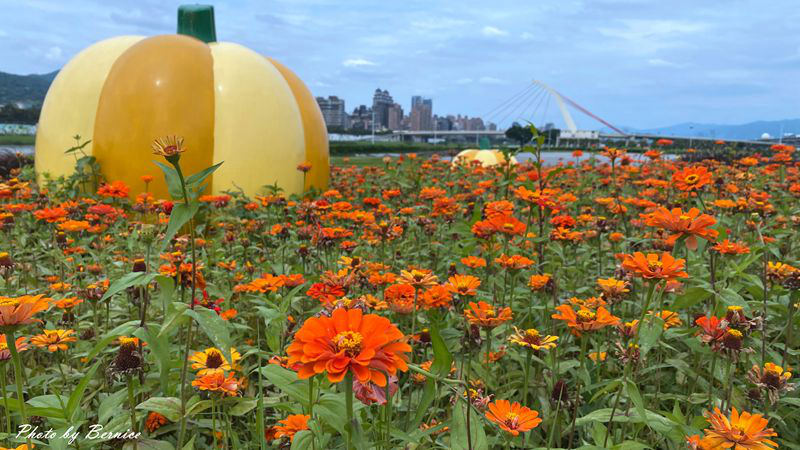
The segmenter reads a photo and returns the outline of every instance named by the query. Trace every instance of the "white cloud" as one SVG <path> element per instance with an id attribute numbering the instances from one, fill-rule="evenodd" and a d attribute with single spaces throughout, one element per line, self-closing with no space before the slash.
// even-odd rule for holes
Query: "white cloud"
<path id="1" fill-rule="evenodd" d="M 372 66 L 376 66 L 377 64 L 373 62 L 366 59 L 360 58 L 352 58 L 343 60 L 342 65 L 346 67 L 359 67 Z"/>
<path id="2" fill-rule="evenodd" d="M 629 19 L 619 21 L 622 26 L 597 28 L 597 30 L 601 35 L 622 40 L 627 44 L 632 52 L 639 53 L 652 53 L 667 48 L 679 47 L 688 41 L 687 36 L 707 30 L 710 26 L 701 22 L 678 20 L 644 19 Z"/>
<path id="3" fill-rule="evenodd" d="M 529 40 L 534 39 L 534 34 L 526 31 L 527 32 L 523 32 L 520 36 L 522 40 Z"/>
<path id="4" fill-rule="evenodd" d="M 659 67 L 680 67 L 680 65 L 676 63 L 672 62 L 659 58 L 652 58 L 647 60 L 647 63 L 652 66 Z"/>
<path id="5" fill-rule="evenodd" d="M 44 56 L 47 60 L 56 61 L 58 61 L 62 59 L 62 57 L 63 53 L 61 48 L 57 46 L 54 46 L 49 48 L 46 52 Z"/>
<path id="6" fill-rule="evenodd" d="M 470 84 L 474 81 L 470 78 L 466 77 L 465 78 L 461 78 L 456 80 L 455 83 L 459 85 L 463 85 Z"/>
<path id="7" fill-rule="evenodd" d="M 485 36 L 492 37 L 507 36 L 508 32 L 500 29 L 493 26 L 484 26 L 480 32 Z"/>
<path id="8" fill-rule="evenodd" d="M 493 77 L 489 76 L 483 76 L 477 81 L 482 84 L 493 84 L 491 85 L 503 84 L 506 82 L 505 81 L 498 78 Z"/>

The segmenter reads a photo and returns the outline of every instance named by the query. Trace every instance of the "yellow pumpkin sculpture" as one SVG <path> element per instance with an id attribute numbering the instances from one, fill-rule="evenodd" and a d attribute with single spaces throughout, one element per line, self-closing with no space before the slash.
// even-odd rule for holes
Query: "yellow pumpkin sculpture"
<path id="1" fill-rule="evenodd" d="M 298 194 L 311 186 L 323 189 L 327 187 L 329 174 L 328 139 L 323 117 L 313 96 L 301 80 L 284 66 L 238 44 L 215 41 L 213 6 L 181 6 L 178 15 L 178 34 L 149 37 L 121 36 L 98 42 L 79 53 L 61 70 L 49 89 L 43 105 L 36 139 L 35 162 L 37 174 L 48 173 L 55 177 L 72 174 L 76 158 L 63 152 L 74 144 L 72 136 L 76 134 L 93 141 L 82 151 L 96 158 L 106 179 L 110 181 L 120 180 L 131 186 L 131 193 L 143 191 L 142 174 L 160 175 L 150 148 L 153 139 L 169 135 L 183 136 L 188 149 L 181 161 L 185 173 L 194 173 L 218 162 L 225 162 L 213 175 L 210 182 L 211 192 L 242 189 L 249 197 L 261 192 L 263 186 L 277 183 L 285 192 Z M 169 198 L 162 176 L 157 176 L 150 192 L 161 198 Z M 305 177 L 296 167 L 305 161 L 312 165 Z"/>
<path id="2" fill-rule="evenodd" d="M 494 149 L 478 150 L 480 149 L 466 149 L 457 154 L 453 159 L 452 165 L 468 165 L 475 161 L 479 161 L 483 167 L 488 167 L 499 165 L 505 165 L 506 163 L 505 155 L 501 151 Z M 511 164 L 515 166 L 518 162 L 516 158 L 512 156 L 511 159 Z"/>

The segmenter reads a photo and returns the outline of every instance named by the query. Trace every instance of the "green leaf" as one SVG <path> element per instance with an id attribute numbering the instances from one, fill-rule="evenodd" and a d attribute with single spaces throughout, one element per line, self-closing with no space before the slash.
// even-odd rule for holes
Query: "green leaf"
<path id="1" fill-rule="evenodd" d="M 714 293 L 702 287 L 692 287 L 687 289 L 685 293 L 677 297 L 677 298 L 670 308 L 675 311 L 679 311 L 693 306 L 705 300 Z"/>
<path id="2" fill-rule="evenodd" d="M 130 287 L 147 285 L 159 275 L 156 273 L 136 272 L 132 272 L 123 276 L 111 284 L 111 285 L 101 299 L 102 302 L 110 298 L 114 295 Z"/>
<path id="3" fill-rule="evenodd" d="M 308 403 L 308 382 L 303 380 L 298 380 L 296 373 L 286 369 L 276 364 L 269 364 L 261 368 L 261 373 L 267 380 L 289 396 L 293 400 L 297 402 L 304 403 Z"/>
<path id="4" fill-rule="evenodd" d="M 438 323 L 432 321 L 430 328 L 430 337 L 434 354 L 434 359 L 431 366 L 431 372 L 441 377 L 446 377 L 449 373 L 451 369 L 453 359 L 452 355 L 441 336 Z"/>
<path id="5" fill-rule="evenodd" d="M 466 418 L 465 407 L 469 407 L 470 423 L 471 444 L 473 449 L 484 449 L 489 448 L 486 438 L 482 420 L 465 401 L 458 401 L 453 408 L 453 416 L 451 420 L 450 444 L 450 448 L 456 450 L 469 449 L 469 443 L 467 437 Z"/>
<path id="6" fill-rule="evenodd" d="M 194 309 L 186 309 L 185 314 L 195 319 L 199 326 L 220 351 L 221 351 L 228 361 L 231 362 L 231 347 L 232 349 L 230 334 L 228 328 L 228 322 L 223 319 L 214 311 L 210 309 L 202 307 Z"/>
<path id="7" fill-rule="evenodd" d="M 301 430 L 295 434 L 291 442 L 290 450 L 306 450 L 312 448 L 313 434 L 308 430 Z"/>
<path id="8" fill-rule="evenodd" d="M 181 186 L 180 178 L 175 168 L 154 160 L 156 165 L 158 165 L 164 173 L 166 183 L 168 187 L 168 191 L 173 200 L 179 200 L 183 199 L 183 192 Z"/>
<path id="9" fill-rule="evenodd" d="M 66 418 L 74 418 L 74 414 L 78 411 L 79 408 L 89 382 L 93 377 L 101 362 L 102 361 L 98 361 L 86 372 L 70 396 L 67 404 L 66 413 Z"/>
<path id="10" fill-rule="evenodd" d="M 207 168 L 188 177 L 185 181 L 187 186 L 194 188 L 198 186 L 209 176 L 221 166 L 223 162 L 214 165 Z"/>
<path id="11" fill-rule="evenodd" d="M 156 412 L 162 415 L 172 422 L 178 422 L 181 418 L 181 402 L 179 398 L 173 397 L 152 397 L 136 406 L 136 409 L 141 410 Z"/>
<path id="12" fill-rule="evenodd" d="M 244 415 L 256 407 L 257 403 L 257 399 L 249 398 L 237 397 L 234 404 L 228 411 L 229 414 L 235 416 L 240 416 Z"/>
<path id="13" fill-rule="evenodd" d="M 640 324 L 640 343 L 641 356 L 644 357 L 653 347 L 658 341 L 663 332 L 664 321 L 661 317 L 651 316 L 646 317 L 644 324 Z"/>
<path id="14" fill-rule="evenodd" d="M 135 442 L 136 446 L 134 446 L 134 442 L 128 441 L 122 446 L 123 450 L 132 450 L 135 448 L 139 450 L 174 450 L 174 445 L 166 441 L 157 440 L 151 439 L 142 439 Z"/>
<path id="15" fill-rule="evenodd" d="M 169 223 L 161 246 L 161 252 L 166 247 L 178 231 L 193 218 L 199 208 L 199 202 L 192 202 L 188 205 L 185 203 L 176 203 L 173 207 L 170 217 Z"/>
<path id="16" fill-rule="evenodd" d="M 628 396 L 633 403 L 641 419 L 649 426 L 649 422 L 646 409 L 644 405 L 644 402 L 637 386 L 633 381 L 627 379 L 626 384 L 626 391 Z"/>
<path id="17" fill-rule="evenodd" d="M 102 424 L 106 424 L 111 417 L 119 413 L 119 406 L 125 401 L 127 394 L 127 388 L 123 388 L 116 392 L 107 396 L 101 401 L 98 410 L 98 423 Z"/>

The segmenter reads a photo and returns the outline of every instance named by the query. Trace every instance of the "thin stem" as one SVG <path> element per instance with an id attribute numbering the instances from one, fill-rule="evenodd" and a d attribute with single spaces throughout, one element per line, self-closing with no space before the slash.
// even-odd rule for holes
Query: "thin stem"
<path id="1" fill-rule="evenodd" d="M 6 420 L 6 431 L 9 435 L 11 432 L 11 426 L 10 411 L 8 405 L 8 399 L 6 390 L 7 382 L 6 366 L 4 363 L 0 372 L 0 387 L 2 388 L 2 392 L 4 403 L 4 413 Z"/>
<path id="2" fill-rule="evenodd" d="M 14 331 L 8 331 L 6 334 L 6 338 L 7 346 L 10 352 L 14 366 L 15 380 L 18 401 L 22 423 L 28 423 L 28 418 L 26 412 L 24 395 L 23 392 L 23 378 L 24 376 L 20 356 L 16 347 L 16 341 Z M 33 448 L 30 436 L 27 439 L 27 444 L 28 448 Z"/>
<path id="3" fill-rule="evenodd" d="M 127 380 L 128 396 L 130 412 L 131 428 L 133 432 L 136 432 L 138 427 L 137 428 L 135 413 L 135 405 L 136 407 L 133 379 L 132 375 L 128 375 Z M 137 448 L 137 441 L 133 440 L 133 446 L 134 450 L 138 449 Z"/>
<path id="4" fill-rule="evenodd" d="M 345 377 L 345 394 L 347 418 L 347 424 L 346 449 L 349 450 L 352 448 L 352 437 L 354 429 L 353 408 L 353 385 L 352 372 L 348 371 Z"/>

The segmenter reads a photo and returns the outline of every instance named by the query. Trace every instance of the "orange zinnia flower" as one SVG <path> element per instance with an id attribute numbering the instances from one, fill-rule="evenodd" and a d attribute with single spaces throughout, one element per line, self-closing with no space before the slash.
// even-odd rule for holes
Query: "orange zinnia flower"
<path id="1" fill-rule="evenodd" d="M 507 400 L 498 400 L 487 405 L 489 410 L 485 413 L 486 418 L 498 425 L 502 429 L 516 437 L 520 432 L 525 432 L 537 427 L 543 421 L 538 417 L 540 413 L 523 406 L 517 402 L 511 403 Z"/>
<path id="2" fill-rule="evenodd" d="M 228 373 L 227 378 L 223 371 L 214 371 L 198 377 L 192 381 L 192 386 L 194 386 L 201 390 L 206 390 L 214 392 L 220 392 L 224 395 L 235 396 L 238 394 L 240 383 L 235 377 L 233 372 Z"/>
<path id="3" fill-rule="evenodd" d="M 336 308 L 330 317 L 310 317 L 297 332 L 287 350 L 290 365 L 297 364 L 298 378 L 307 379 L 319 373 L 327 373 L 329 381 L 336 383 L 342 381 L 348 372 L 352 372 L 361 383 L 372 382 L 380 386 L 385 386 L 387 381 L 384 371 L 394 376 L 398 370 L 407 371 L 407 353 L 412 350 L 402 332 L 387 319 L 373 314 L 364 315 L 360 309 Z"/>
<path id="4" fill-rule="evenodd" d="M 550 274 L 546 273 L 539 275 L 530 275 L 528 286 L 532 291 L 536 291 L 540 290 L 544 288 L 550 284 L 552 278 Z"/>
<path id="5" fill-rule="evenodd" d="M 459 295 L 465 295 L 472 296 L 476 295 L 477 289 L 481 283 L 480 279 L 474 276 L 457 274 L 448 278 L 448 283 L 444 285 L 451 293 Z"/>
<path id="6" fill-rule="evenodd" d="M 712 247 L 712 250 L 719 252 L 721 254 L 733 254 L 737 255 L 742 254 L 750 254 L 750 248 L 746 245 L 742 243 L 736 243 L 732 242 L 728 239 L 725 239 Z"/>
<path id="7" fill-rule="evenodd" d="M 461 263 L 468 267 L 473 268 L 486 267 L 486 261 L 484 258 L 473 256 L 467 256 L 469 257 L 464 257 L 460 259 Z"/>
<path id="8" fill-rule="evenodd" d="M 688 212 L 683 213 L 680 208 L 675 208 L 670 211 L 663 207 L 658 209 L 647 217 L 646 221 L 646 225 L 660 228 L 674 233 L 669 237 L 669 242 L 674 243 L 679 238 L 683 236 L 687 236 L 686 245 L 691 251 L 697 249 L 697 241 L 696 237 L 700 237 L 709 241 L 714 241 L 718 235 L 718 231 L 707 228 L 717 223 L 716 219 L 708 214 L 700 214 L 699 208 L 691 208 Z"/>
<path id="9" fill-rule="evenodd" d="M 704 166 L 697 166 L 693 167 L 688 167 L 673 173 L 672 180 L 673 183 L 676 188 L 683 191 L 689 191 L 698 189 L 712 182 L 712 174 Z"/>
<path id="10" fill-rule="evenodd" d="M 294 414 L 294 415 L 290 415 L 285 419 L 278 422 L 283 425 L 273 427 L 275 440 L 276 439 L 287 437 L 292 441 L 296 433 L 300 431 L 309 429 L 308 422 L 310 415 Z"/>
<path id="11" fill-rule="evenodd" d="M 624 254 L 622 265 L 623 269 L 630 271 L 645 279 L 659 279 L 672 280 L 676 278 L 687 278 L 688 274 L 684 270 L 685 259 L 677 259 L 667 252 L 663 252 L 661 255 L 650 253 L 646 255 L 640 252 L 636 252 L 632 255 Z"/>
<path id="12" fill-rule="evenodd" d="M 464 309 L 464 314 L 470 324 L 488 328 L 493 328 L 511 319 L 513 314 L 509 306 L 498 311 L 495 307 L 487 303 L 481 301 L 477 303 L 469 302 L 469 309 Z"/>
<path id="13" fill-rule="evenodd" d="M 0 332 L 6 333 L 10 329 L 13 331 L 18 326 L 40 321 L 31 317 L 41 311 L 48 309 L 52 300 L 41 295 L 32 296 L 26 295 L 19 297 L 0 297 Z"/>
<path id="14" fill-rule="evenodd" d="M 168 423 L 168 419 L 160 413 L 153 411 L 147 416 L 145 425 L 151 433 L 155 431 Z"/>
<path id="15" fill-rule="evenodd" d="M 40 348 L 47 347 L 50 352 L 62 351 L 66 351 L 68 347 L 67 343 L 74 342 L 78 339 L 70 335 L 74 334 L 74 330 L 68 330 L 58 329 L 56 330 L 43 330 L 43 334 L 33 336 L 30 340 L 30 342 Z"/>
<path id="16" fill-rule="evenodd" d="M 560 313 L 552 314 L 552 318 L 564 321 L 570 328 L 572 333 L 576 336 L 581 336 L 581 332 L 598 330 L 607 326 L 619 324 L 620 320 L 618 317 L 614 316 L 602 306 L 598 307 L 595 312 L 590 309 L 583 306 L 576 312 L 570 305 L 562 304 L 555 309 Z"/>
<path id="17" fill-rule="evenodd" d="M 702 449 L 723 449 L 734 448 L 738 450 L 770 450 L 778 447 L 778 444 L 767 438 L 778 436 L 772 428 L 766 428 L 769 421 L 759 414 L 751 414 L 742 410 L 741 414 L 733 407 L 730 419 L 721 413 L 718 407 L 714 412 L 705 414 L 711 426 L 704 430 L 705 436 L 700 443 Z"/>

